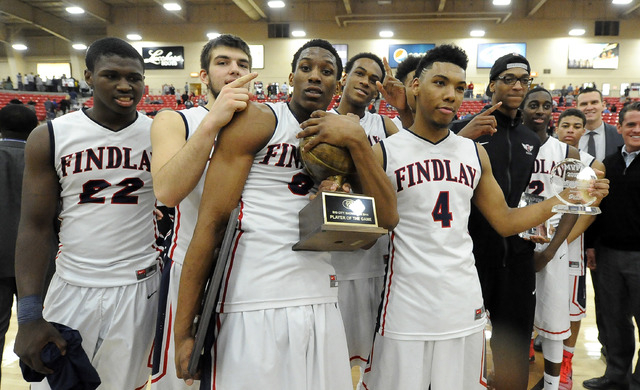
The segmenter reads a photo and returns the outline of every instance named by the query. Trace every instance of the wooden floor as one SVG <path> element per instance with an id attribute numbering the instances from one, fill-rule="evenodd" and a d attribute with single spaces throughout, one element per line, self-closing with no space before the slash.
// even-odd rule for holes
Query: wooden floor
<path id="1" fill-rule="evenodd" d="M 574 389 L 582 389 L 582 382 L 590 378 L 603 375 L 606 366 L 600 356 L 600 345 L 597 340 L 597 331 L 593 312 L 593 294 L 589 277 L 587 277 L 588 315 L 583 321 L 573 361 L 573 367 Z M 18 390 L 29 389 L 29 385 L 22 379 L 17 357 L 13 352 L 13 344 L 17 329 L 14 306 L 14 314 L 7 334 L 2 363 L 2 382 L 0 386 L 0 390 Z M 529 388 L 535 385 L 543 375 L 543 358 L 541 353 L 536 353 L 536 362 L 530 366 Z M 352 371 L 354 378 L 354 386 L 357 382 L 358 369 Z"/>

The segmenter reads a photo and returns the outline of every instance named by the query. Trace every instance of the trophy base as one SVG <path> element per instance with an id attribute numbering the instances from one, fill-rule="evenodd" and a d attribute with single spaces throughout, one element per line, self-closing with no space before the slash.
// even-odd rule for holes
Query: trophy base
<path id="1" fill-rule="evenodd" d="M 563 213 L 561 214 L 567 213 L 571 214 L 592 215 L 596 215 L 601 213 L 601 210 L 597 207 L 578 205 L 569 205 L 561 204 L 553 207 L 551 212 L 558 213 Z"/>
<path id="2" fill-rule="evenodd" d="M 292 247 L 294 251 L 304 250 L 311 251 L 353 251 L 374 243 L 378 238 L 387 233 L 386 229 L 378 227 L 360 227 L 358 231 L 354 231 L 352 226 L 331 225 L 323 224 L 314 231 L 303 238 Z"/>
<path id="3" fill-rule="evenodd" d="M 325 251 L 353 251 L 374 243 L 379 237 L 387 233 L 386 229 L 378 227 L 375 211 L 375 203 L 374 198 L 362 195 L 339 193 L 328 193 L 324 192 L 319 195 L 299 212 L 299 218 L 300 240 L 293 246 L 292 250 Z"/>

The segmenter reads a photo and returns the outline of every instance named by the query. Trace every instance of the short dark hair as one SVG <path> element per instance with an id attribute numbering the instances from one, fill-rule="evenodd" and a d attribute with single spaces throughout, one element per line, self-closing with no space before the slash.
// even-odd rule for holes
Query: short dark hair
<path id="1" fill-rule="evenodd" d="M 529 90 L 525 95 L 520 107 L 524 107 L 525 104 L 530 95 L 537 92 L 544 92 L 548 94 L 552 101 L 553 99 L 552 95 L 550 91 L 543 87 L 538 86 L 534 88 Z"/>
<path id="2" fill-rule="evenodd" d="M 359 53 L 350 58 L 346 64 L 344 70 L 346 74 L 349 74 L 355 62 L 359 59 L 363 58 L 367 58 L 373 60 L 380 68 L 382 72 L 381 80 L 382 78 L 383 80 L 386 74 L 383 62 L 378 56 L 372 53 L 368 52 L 362 52 L 364 53 Z"/>
<path id="3" fill-rule="evenodd" d="M 432 67 L 433 63 L 438 62 L 442 62 L 451 63 L 458 66 L 466 71 L 468 62 L 468 58 L 465 51 L 459 47 L 451 44 L 445 44 L 437 46 L 426 53 L 420 61 L 416 69 L 415 77 L 420 77 L 423 70 Z"/>
<path id="4" fill-rule="evenodd" d="M 21 104 L 9 104 L 0 110 L 0 131 L 5 132 L 21 133 L 28 134 L 38 125 L 38 119 L 33 109 Z"/>
<path id="5" fill-rule="evenodd" d="M 603 97 L 601 91 L 596 88 L 590 87 L 586 87 L 588 88 L 584 88 L 578 93 L 578 97 L 583 94 L 587 93 L 596 92 L 599 94 L 601 102 L 602 100 L 603 102 Z"/>
<path id="6" fill-rule="evenodd" d="M 560 115 L 558 119 L 558 124 L 561 124 L 560 123 L 564 117 L 571 116 L 579 117 L 582 121 L 583 127 L 586 123 L 586 117 L 582 111 L 578 109 L 574 108 L 570 108 L 565 110 L 560 114 Z"/>
<path id="7" fill-rule="evenodd" d="M 628 111 L 640 111 L 640 101 L 635 101 L 631 103 L 624 106 L 621 110 L 619 114 L 618 120 L 619 124 L 622 124 L 625 116 Z"/>
<path id="8" fill-rule="evenodd" d="M 300 55 L 302 51 L 308 48 L 313 47 L 318 47 L 324 49 L 328 51 L 335 57 L 337 68 L 336 79 L 340 79 L 342 75 L 343 69 L 342 62 L 336 50 L 331 43 L 325 40 L 321 39 L 314 39 L 307 42 L 302 46 L 298 50 L 294 55 L 293 60 L 291 64 L 292 68 L 292 73 L 295 73 Z"/>
<path id="9" fill-rule="evenodd" d="M 204 46 L 201 52 L 200 61 L 201 69 L 207 70 L 209 66 L 211 53 L 214 49 L 221 46 L 238 49 L 244 52 L 248 56 L 250 68 L 252 64 L 252 58 L 248 44 L 239 37 L 231 34 L 223 34 L 208 41 Z"/>
<path id="10" fill-rule="evenodd" d="M 144 69 L 144 60 L 137 50 L 127 42 L 121 39 L 113 37 L 107 37 L 98 40 L 92 43 L 87 50 L 85 58 L 85 63 L 88 70 L 94 72 L 95 64 L 101 56 L 116 56 L 138 60 Z"/>
<path id="11" fill-rule="evenodd" d="M 406 59 L 399 63 L 395 74 L 395 78 L 402 82 L 404 84 L 409 73 L 416 70 L 418 65 L 420 61 L 423 57 L 422 55 L 418 56 L 413 55 L 409 55 Z"/>

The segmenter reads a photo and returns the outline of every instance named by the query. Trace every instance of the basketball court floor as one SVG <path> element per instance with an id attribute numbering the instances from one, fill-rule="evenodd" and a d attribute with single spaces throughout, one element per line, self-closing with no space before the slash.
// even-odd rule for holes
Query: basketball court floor
<path id="1" fill-rule="evenodd" d="M 593 308 L 593 292 L 589 276 L 587 277 L 588 315 L 583 321 L 573 361 L 573 378 L 574 384 L 573 389 L 582 389 L 582 382 L 587 379 L 603 375 L 605 368 L 605 364 L 600 355 L 600 345 L 597 340 L 597 331 Z M 18 363 L 18 358 L 13 352 L 13 346 L 17 328 L 14 305 L 12 321 L 6 337 L 6 344 L 4 350 L 2 364 L 2 382 L 0 386 L 0 390 L 26 390 L 30 387 L 22 378 Z M 536 358 L 534 363 L 530 365 L 529 388 L 533 387 L 543 375 L 543 358 L 541 353 L 536 353 Z M 353 369 L 354 384 L 357 382 L 358 369 Z M 488 348 L 488 366 L 491 370 L 491 352 Z M 490 338 L 490 327 L 486 336 Z"/>

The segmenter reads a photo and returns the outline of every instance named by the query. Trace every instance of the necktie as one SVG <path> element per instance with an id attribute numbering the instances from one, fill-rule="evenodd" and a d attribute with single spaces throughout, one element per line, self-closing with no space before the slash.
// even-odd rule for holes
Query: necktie
<path id="1" fill-rule="evenodd" d="M 596 156 L 596 150 L 594 136 L 596 133 L 595 131 L 591 131 L 587 134 L 589 137 L 587 144 L 587 153 L 594 157 Z"/>

